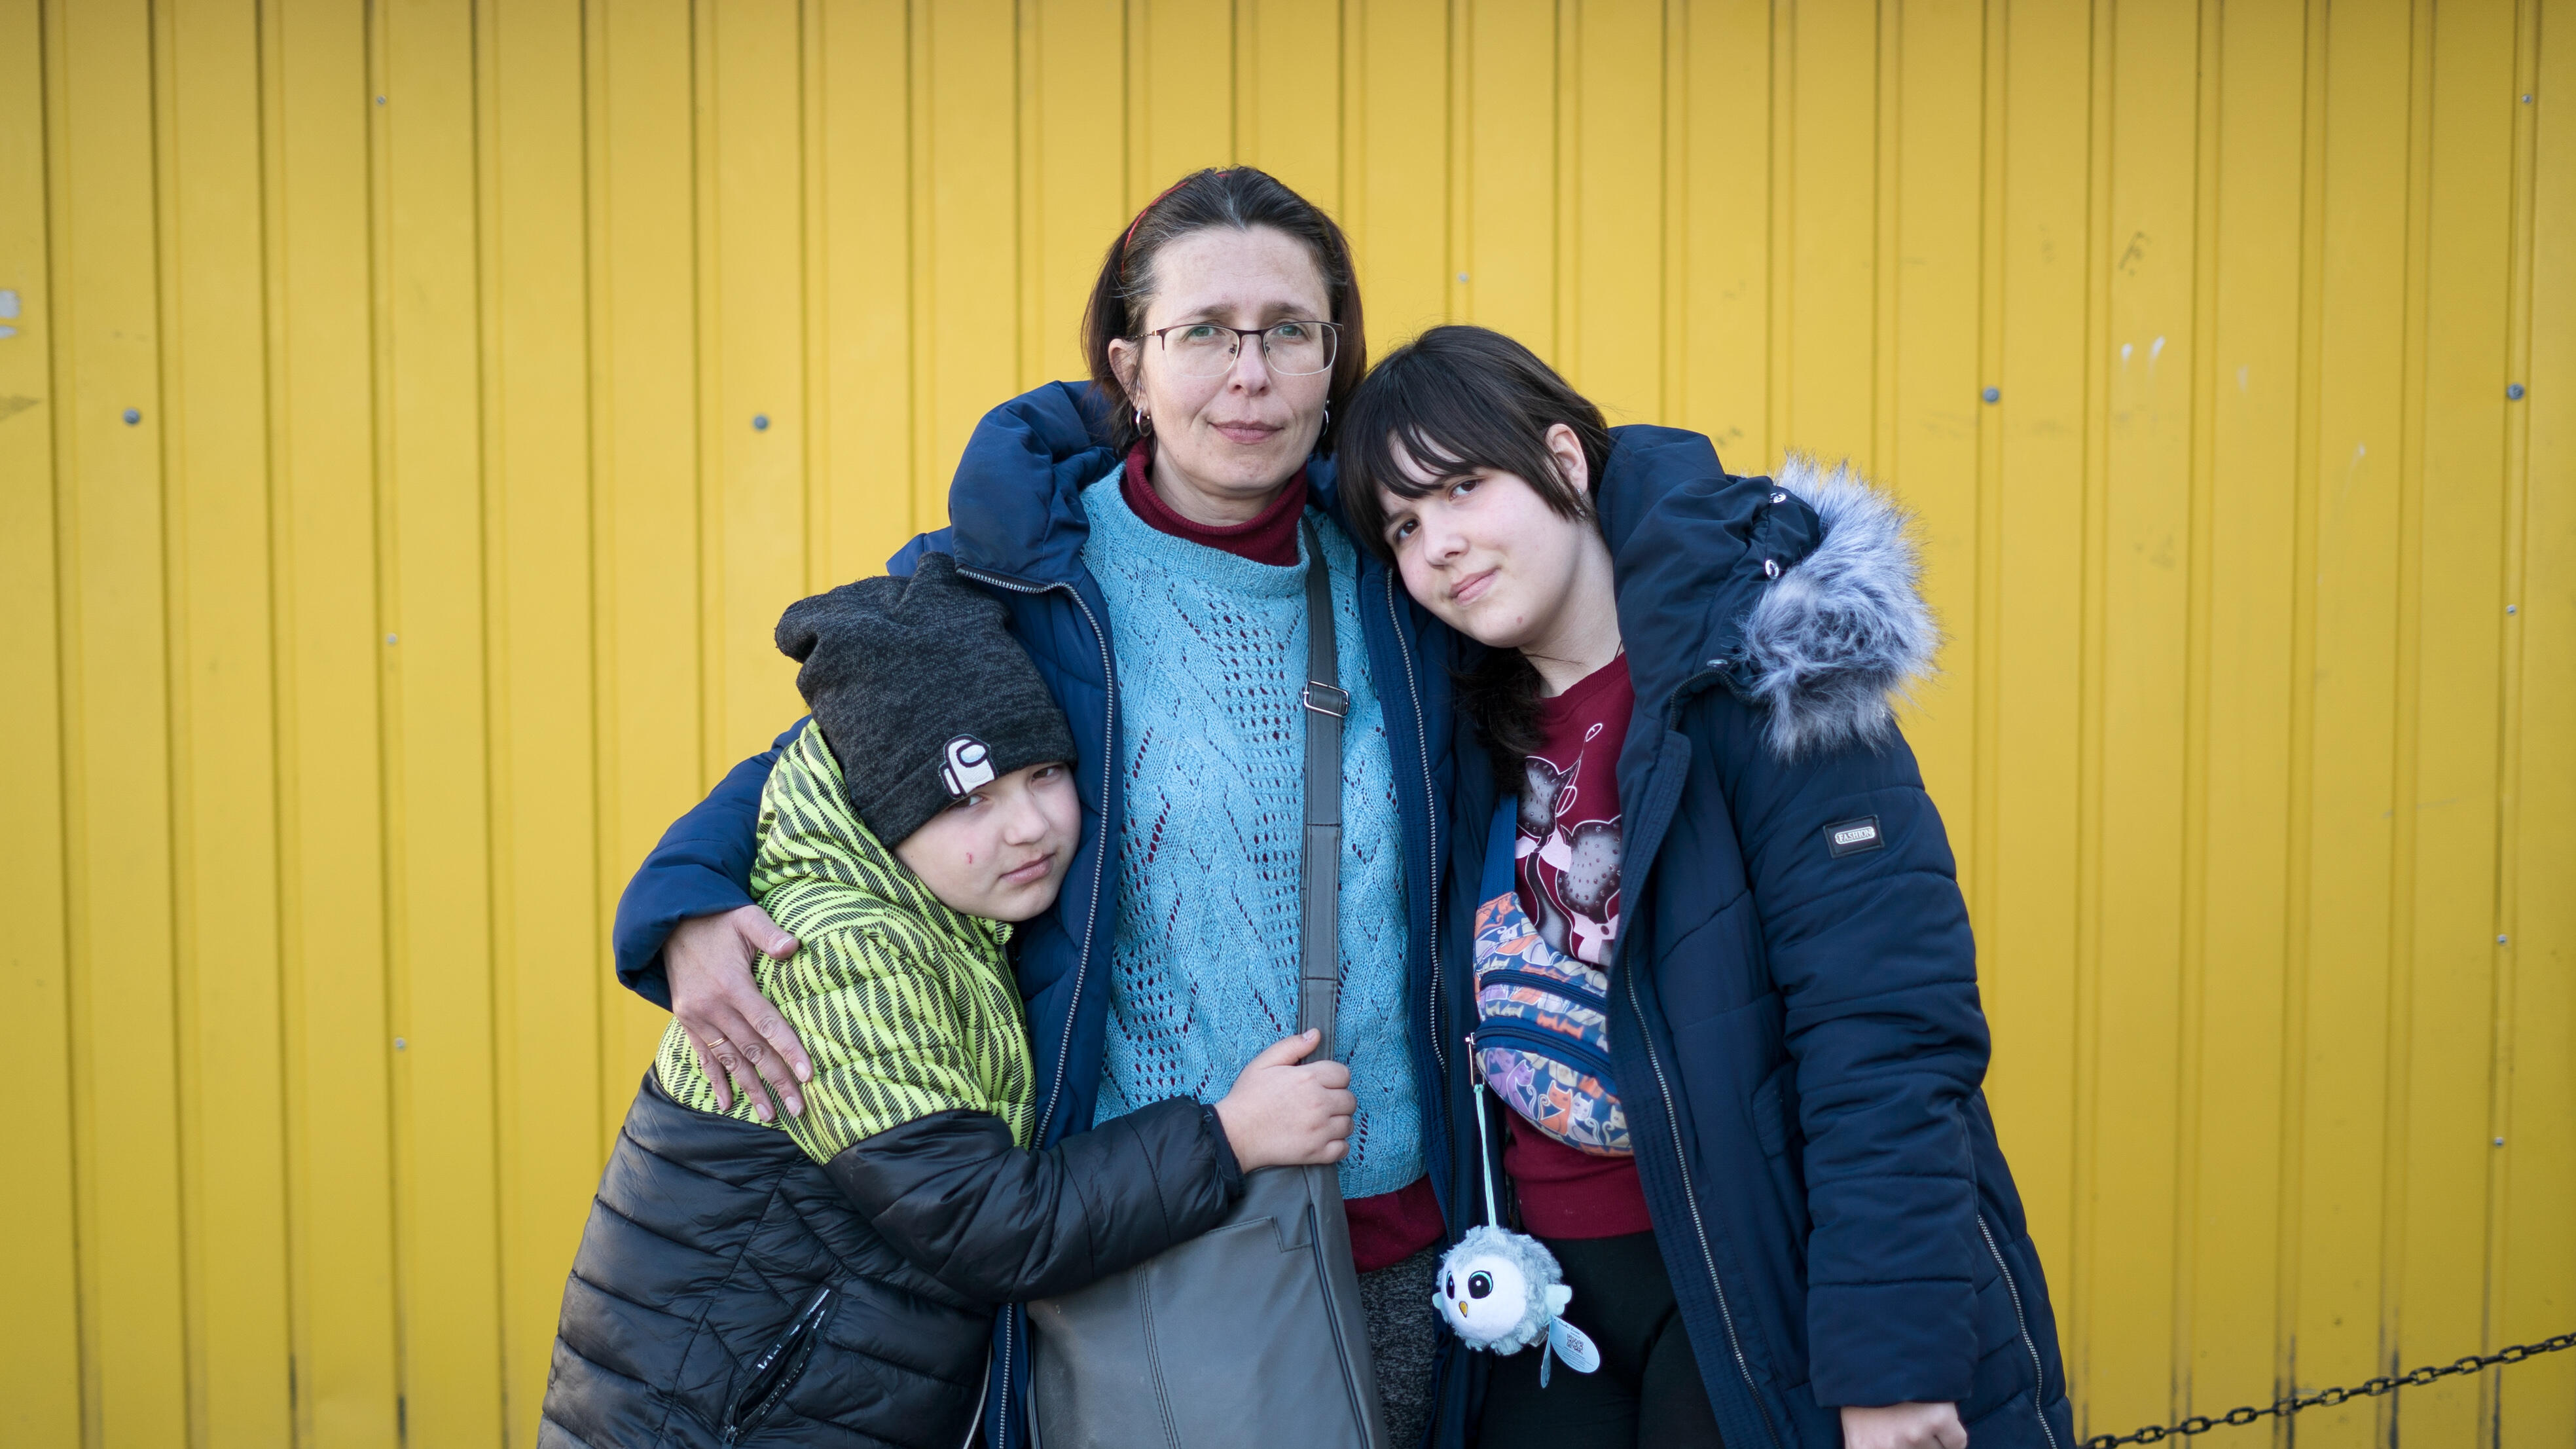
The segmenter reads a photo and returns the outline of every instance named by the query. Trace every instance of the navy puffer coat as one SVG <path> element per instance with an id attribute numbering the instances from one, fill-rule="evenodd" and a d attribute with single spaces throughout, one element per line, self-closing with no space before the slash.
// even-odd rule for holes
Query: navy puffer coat
<path id="1" fill-rule="evenodd" d="M 1893 723 L 1891 697 L 1927 666 L 1938 637 L 1919 596 L 1902 514 L 1863 484 L 1794 459 L 1778 481 L 1729 477 L 1702 435 L 1644 426 L 1618 429 L 1598 494 L 1637 707 L 1621 757 L 1623 926 L 1610 972 L 1613 1063 L 1661 1249 L 1730 1449 L 1839 1449 L 1839 1405 L 1955 1401 L 1976 1449 L 2074 1449 L 2048 1290 L 1980 1088 L 1990 1053 L 1969 924 L 1940 818 Z M 1481 861 L 1465 850 L 1453 855 L 1443 940 L 1450 961 L 1468 960 Z M 1471 729 L 1461 724 L 1456 809 L 1461 823 L 1489 819 L 1499 793 Z M 1474 1029 L 1473 1004 L 1458 992 L 1449 1039 Z M 1454 1120 L 1470 1121 L 1466 1083 L 1451 1082 Z"/>

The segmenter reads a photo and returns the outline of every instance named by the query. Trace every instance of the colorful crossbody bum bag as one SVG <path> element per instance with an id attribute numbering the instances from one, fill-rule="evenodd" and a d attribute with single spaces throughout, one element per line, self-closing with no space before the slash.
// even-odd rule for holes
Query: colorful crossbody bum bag
<path id="1" fill-rule="evenodd" d="M 1526 1121 L 1568 1146 L 1601 1157 L 1633 1154 L 1628 1124 L 1613 1081 L 1606 1027 L 1607 973 L 1551 947 L 1519 902 L 1516 885 L 1517 800 L 1503 799 L 1490 830 L 1472 950 L 1479 1022 L 1472 1053 L 1487 1087 Z"/>

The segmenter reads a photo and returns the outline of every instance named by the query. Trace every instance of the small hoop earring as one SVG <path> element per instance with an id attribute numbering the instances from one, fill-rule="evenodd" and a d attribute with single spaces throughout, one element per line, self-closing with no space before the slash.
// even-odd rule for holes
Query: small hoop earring
<path id="1" fill-rule="evenodd" d="M 1323 408 L 1322 417 L 1322 423 L 1318 433 L 1328 432 L 1330 425 L 1330 406 L 1328 401 Z"/>
<path id="2" fill-rule="evenodd" d="M 1149 434 L 1152 426 L 1150 417 L 1142 412 L 1141 407 L 1137 407 L 1133 411 L 1134 429 L 1140 437 Z"/>

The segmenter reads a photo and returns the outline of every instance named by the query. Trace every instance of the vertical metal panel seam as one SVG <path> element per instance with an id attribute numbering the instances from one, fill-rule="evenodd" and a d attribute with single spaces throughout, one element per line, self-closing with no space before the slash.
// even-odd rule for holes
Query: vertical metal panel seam
<path id="1" fill-rule="evenodd" d="M 1445 200 L 1446 238 L 1442 261 L 1446 319 L 1453 322 L 1472 320 L 1474 315 L 1467 283 L 1459 279 L 1474 272 L 1473 227 L 1474 108 L 1473 103 L 1472 0 L 1449 0 L 1445 9 L 1447 57 Z"/>
<path id="2" fill-rule="evenodd" d="M 2494 969 L 2491 974 L 2489 1136 L 2505 1138 L 2514 1104 L 2513 1033 L 2518 986 L 2519 884 L 2521 870 L 2524 642 L 2526 629 L 2519 612 L 2498 621 L 2500 654 L 2497 878 L 2493 905 Z M 2516 104 L 2513 137 L 2507 348 L 2508 377 L 2529 378 L 2533 349 L 2538 153 L 2536 108 Z M 2507 601 L 2527 599 L 2531 487 L 2529 407 L 2508 411 L 2505 422 L 2504 509 L 2501 572 Z M 2480 1350 L 2487 1351 L 2504 1337 L 2504 1284 L 2509 1265 L 2511 1156 L 2501 1151 L 2490 1153 Z M 2540 0 L 2516 0 L 2515 94 L 2537 94 L 2541 32 Z M 2500 1446 L 2504 1427 L 2502 1375 L 2492 1370 L 2481 1376 L 2481 1420 L 2486 1441 Z"/>
<path id="3" fill-rule="evenodd" d="M 390 120 L 386 107 L 371 107 L 366 129 L 368 285 L 368 345 L 371 370 L 369 436 L 371 465 L 373 574 L 376 615 L 370 634 L 399 631 L 398 513 L 392 498 L 390 178 Z M 378 868 L 384 908 L 381 918 L 384 1019 L 378 1023 L 379 1041 L 392 1037 L 406 1004 L 401 946 L 408 903 L 402 888 L 403 826 L 401 776 L 400 673 L 391 647 L 377 653 Z M 398 1443 L 408 1443 L 407 1403 L 413 1392 L 411 1261 L 404 1189 L 410 1136 L 405 1119 L 408 1098 L 402 1065 L 389 1053 L 383 1053 L 386 1082 L 389 1263 L 394 1314 L 393 1339 Z M 387 21 L 383 8 L 371 5 L 364 11 L 364 61 L 370 94 L 386 95 L 389 84 Z"/>
<path id="4" fill-rule="evenodd" d="M 1554 365 L 1580 388 L 1584 383 L 1578 308 L 1583 260 L 1581 245 L 1582 190 L 1581 145 L 1583 118 L 1582 72 L 1583 14 L 1580 0 L 1560 0 L 1555 9 L 1555 47 L 1552 95 L 1555 112 L 1552 189 L 1555 212 L 1554 291 L 1552 312 Z"/>
<path id="5" fill-rule="evenodd" d="M 720 384 L 708 374 L 720 364 L 722 315 L 718 301 L 721 242 L 716 233 L 722 212 L 714 197 L 721 125 L 713 112 L 718 100 L 714 51 L 719 41 L 714 0 L 689 0 L 690 82 L 690 280 L 694 355 L 691 361 L 691 410 L 695 431 L 692 474 L 696 527 L 693 581 L 697 616 L 699 695 L 696 788 L 703 793 L 720 775 L 720 755 L 724 747 L 721 703 L 726 685 L 723 639 L 713 603 L 721 589 L 715 575 L 722 565 L 722 516 L 721 419 L 710 415 L 722 398 Z"/>
<path id="6" fill-rule="evenodd" d="M 911 370 L 907 504 L 915 528 L 930 522 L 922 502 L 935 483 L 928 473 L 934 462 L 935 389 L 933 383 L 937 343 L 931 287 L 938 261 L 929 175 L 932 90 L 932 0 L 906 0 L 904 7 L 907 98 L 905 152 L 907 158 L 908 246 L 908 347 Z"/>
<path id="7" fill-rule="evenodd" d="M 1794 348 L 1795 322 L 1793 307 L 1796 172 L 1794 106 L 1796 91 L 1796 0 L 1770 0 L 1769 171 L 1767 192 L 1769 252 L 1766 270 L 1768 293 L 1766 349 L 1767 392 L 1762 466 L 1766 471 L 1775 467 L 1791 439 L 1790 363 Z"/>
<path id="8" fill-rule="evenodd" d="M 2381 1230 L 2375 1367 L 2382 1373 L 2403 1372 L 2400 1357 L 2412 1069 L 2416 899 L 2421 731 L 2424 479 L 2427 420 L 2427 355 L 2432 176 L 2433 14 L 2432 0 L 2409 0 L 2404 294 L 2401 300 L 2401 399 L 2398 456 L 2397 597 L 2392 681 L 2390 905 L 2382 1118 Z M 2398 1434 L 2403 1398 L 2392 1395 L 2378 1413 L 2379 1426 L 2392 1442 Z"/>
<path id="9" fill-rule="evenodd" d="M 270 5 L 253 9 L 259 138 L 261 350 L 265 404 L 263 441 L 267 466 L 263 494 L 268 519 L 271 748 L 271 806 L 277 825 L 273 842 L 276 891 L 272 901 L 277 939 L 279 1076 L 276 1104 L 279 1134 L 281 1260 L 286 1270 L 288 1428 L 292 1444 L 308 1443 L 312 1433 L 311 1395 L 304 1374 L 312 1334 L 306 1299 L 312 1285 L 298 1185 L 298 1158 L 307 1152 L 297 1127 L 310 1086 L 299 1064 L 303 944 L 296 906 L 300 897 L 300 825 L 296 813 L 295 745 L 301 733 L 292 711 L 297 678 L 291 642 L 294 601 L 287 445 L 292 420 L 287 408 L 286 315 L 280 273 L 284 243 L 282 131 L 283 87 L 282 22 Z"/>
<path id="10" fill-rule="evenodd" d="M 1988 405 L 1977 412 L 1973 694 L 1973 782 L 1969 893 L 1972 928 L 1985 943 L 1998 939 L 2000 833 L 2002 561 L 2002 419 L 1999 409 Z M 2009 0 L 1980 0 L 1982 39 L 1979 235 L 1978 357 L 1983 381 L 2001 378 L 2004 357 L 2005 226 L 2008 35 Z M 1983 970 L 1988 949 L 1980 948 L 1980 989 L 1990 1002 L 2001 1001 L 2001 981 Z"/>
<path id="11" fill-rule="evenodd" d="M 2318 470 L 2323 358 L 2323 277 L 2329 0 L 2306 0 L 2303 81 L 2298 405 L 2291 683 L 2284 995 L 2283 1083 L 2278 1234 L 2276 1395 L 2291 1392 L 2299 1382 L 2296 1328 L 2301 1297 L 2301 1226 L 2305 1202 L 2303 1117 L 2307 1094 L 2307 1030 L 2312 941 L 2314 838 L 2319 528 Z"/>
<path id="12" fill-rule="evenodd" d="M 1660 358 L 1658 395 L 1653 418 L 1668 425 L 1681 425 L 1686 408 L 1687 310 L 1688 286 L 1686 265 L 1689 225 L 1688 120 L 1690 108 L 1688 0 L 1663 0 L 1661 19 L 1661 110 L 1660 141 L 1662 148 L 1658 331 Z"/>
<path id="13" fill-rule="evenodd" d="M 2113 0 L 2093 0 L 2088 9 L 2087 167 L 2084 257 L 2084 416 L 2080 482 L 2077 789 L 2075 838 L 2077 895 L 2074 982 L 2075 1071 L 2073 1240 L 2071 1248 L 2070 1378 L 2090 1385 L 2093 1322 L 2101 1306 L 2092 1301 L 2098 1251 L 2098 1192 L 2103 885 L 2105 652 L 2107 628 L 2107 434 L 2102 422 L 2108 408 L 2109 374 L 2101 355 L 2107 350 L 2111 258 L 2107 250 L 2114 150 L 2112 124 L 2115 36 Z M 2078 1434 L 2090 1426 L 2079 1417 Z"/>
<path id="14" fill-rule="evenodd" d="M 515 992 L 505 989 L 519 962 L 511 924 L 516 895 L 516 844 L 504 823 L 513 808 L 516 767 L 512 735 L 504 726 L 512 704 L 506 659 L 511 624 L 507 571 L 498 565 L 509 520 L 506 495 L 501 486 L 505 379 L 499 358 L 502 208 L 499 195 L 499 0 L 475 0 L 466 11 L 468 110 L 472 127 L 475 318 L 474 395 L 478 403 L 475 497 L 477 512 L 475 597 L 481 605 L 480 665 L 484 803 L 481 824 L 486 898 L 484 975 L 489 1014 L 484 1027 L 491 1079 L 486 1138 L 493 1188 L 488 1207 L 491 1223 L 492 1372 L 499 1417 L 493 1426 L 497 1443 L 508 1444 L 508 1286 L 515 1235 L 509 1231 L 508 1211 L 520 1187 L 506 1107 L 519 1080 L 512 1053 L 504 1049 L 520 1030 Z"/>
<path id="15" fill-rule="evenodd" d="M 171 1210 L 179 1271 L 175 1283 L 185 1379 L 180 1389 L 189 1444 L 203 1445 L 208 1428 L 202 1237 L 206 1205 L 195 1153 L 201 1148 L 202 1110 L 186 1087 L 202 1071 L 195 993 L 197 959 L 190 940 L 195 898 L 194 868 L 185 844 L 198 824 L 189 794 L 193 779 L 186 743 L 191 737 L 185 554 L 179 538 L 185 492 L 177 464 L 185 429 L 185 394 L 178 375 L 185 342 L 179 323 L 178 256 L 184 243 L 175 199 L 177 52 L 174 8 L 152 4 L 144 31 L 152 261 L 154 338 L 153 448 L 159 524 L 157 567 L 161 578 L 162 770 L 170 817 L 161 835 L 170 890 L 167 949 L 173 1133 L 171 1166 L 178 1197 Z"/>
<path id="16" fill-rule="evenodd" d="M 1150 52 L 1150 31 L 1146 21 L 1149 0 L 1124 0 L 1121 9 L 1124 66 L 1123 115 L 1125 128 L 1122 150 L 1125 192 L 1123 210 L 1134 214 L 1157 189 L 1148 173 L 1150 153 L 1147 139 L 1151 120 Z M 1356 194 L 1346 189 L 1346 198 Z"/>
<path id="17" fill-rule="evenodd" d="M 1015 388 L 1027 389 L 1044 381 L 1040 369 L 1044 364 L 1041 273 L 1044 223 L 1039 180 L 1044 156 L 1039 142 L 1042 8 L 1035 0 L 1014 0 L 1013 51 L 1014 77 L 1014 275 Z"/>
<path id="18" fill-rule="evenodd" d="M 86 924 L 78 908 L 82 879 L 78 804 L 81 756 L 76 729 L 80 678 L 71 660 L 80 620 L 71 543 L 77 530 L 78 432 L 64 404 L 79 397 L 73 384 L 71 250 L 61 232 L 68 228 L 69 69 L 66 0 L 45 0 L 37 6 L 43 99 L 46 297 L 49 306 L 47 371 L 54 405 L 46 411 L 52 434 L 57 741 L 60 777 L 58 836 L 63 866 L 62 914 L 65 980 L 64 1059 L 72 1068 L 72 1090 L 68 1093 L 70 1198 L 76 1334 L 79 1339 L 79 1415 L 84 1449 L 95 1449 L 104 1439 L 101 1315 L 96 1304 L 98 1233 L 85 1206 L 93 1195 L 95 1113 L 81 1084 L 83 1024 L 87 1017 Z"/>
<path id="19" fill-rule="evenodd" d="M 1875 0 L 1873 62 L 1876 72 L 1871 92 L 1876 111 L 1872 158 L 1873 208 L 1869 456 L 1865 467 L 1902 489 L 1905 481 L 1897 477 L 1898 357 L 1902 342 L 1899 330 L 1903 224 L 1904 93 L 1902 55 L 1905 10 L 1902 0 Z"/>
<path id="20" fill-rule="evenodd" d="M 584 412 L 583 516 L 590 569 L 587 612 L 591 819 L 592 898 L 587 904 L 605 945 L 613 926 L 617 825 L 616 788 L 623 764 L 606 705 L 614 696 L 616 610 L 602 603 L 615 597 L 613 506 L 602 478 L 608 430 L 601 424 L 613 389 L 601 336 L 606 267 L 607 124 L 605 4 L 582 0 L 580 78 L 583 256 L 582 276 Z M 590 971 L 594 1061 L 611 1060 L 613 997 L 613 949 L 599 952 Z M 591 1109 L 595 1141 L 611 1143 L 620 1109 L 595 1073 Z"/>
<path id="21" fill-rule="evenodd" d="M 827 91 L 821 76 L 823 57 L 821 0 L 800 0 L 797 16 L 798 59 L 799 235 L 799 340 L 798 436 L 801 443 L 800 509 L 804 543 L 801 594 L 814 594 L 830 586 L 830 452 L 829 363 L 825 339 L 829 300 L 827 177 L 823 164 Z"/>
<path id="22" fill-rule="evenodd" d="M 1340 138 L 1334 155 L 1336 193 L 1340 214 L 1337 220 L 1347 233 L 1354 233 L 1362 171 L 1358 164 L 1360 89 L 1353 81 L 1358 71 L 1358 48 L 1361 43 L 1359 13 L 1366 0 L 1339 0 L 1336 11 L 1336 37 L 1333 100 Z M 1123 79 L 1131 92 L 1139 85 L 1139 77 L 1132 65 Z M 1135 177 L 1130 173 L 1128 183 L 1131 193 L 1136 189 Z"/>
<path id="23" fill-rule="evenodd" d="M 2218 310 L 2219 167 L 2224 57 L 2221 26 L 2223 0 L 2199 0 L 2195 147 L 2189 517 L 2186 612 L 2183 801 L 2178 1036 L 2181 1053 L 2172 1209 L 2174 1240 L 2170 1358 L 2171 1410 L 2192 1412 L 2201 1178 L 2209 923 L 2211 698 Z"/>

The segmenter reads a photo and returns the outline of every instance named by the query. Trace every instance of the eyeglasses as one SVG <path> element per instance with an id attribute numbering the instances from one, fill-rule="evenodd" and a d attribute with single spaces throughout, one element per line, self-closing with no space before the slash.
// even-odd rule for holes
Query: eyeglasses
<path id="1" fill-rule="evenodd" d="M 1208 322 L 1175 325 L 1145 334 L 1157 340 L 1177 371 L 1185 377 L 1210 378 L 1222 375 L 1233 367 L 1245 338 L 1258 338 L 1266 366 L 1284 376 L 1308 376 L 1328 371 L 1336 360 L 1339 325 L 1320 321 L 1283 321 L 1262 329 L 1241 329 Z"/>

